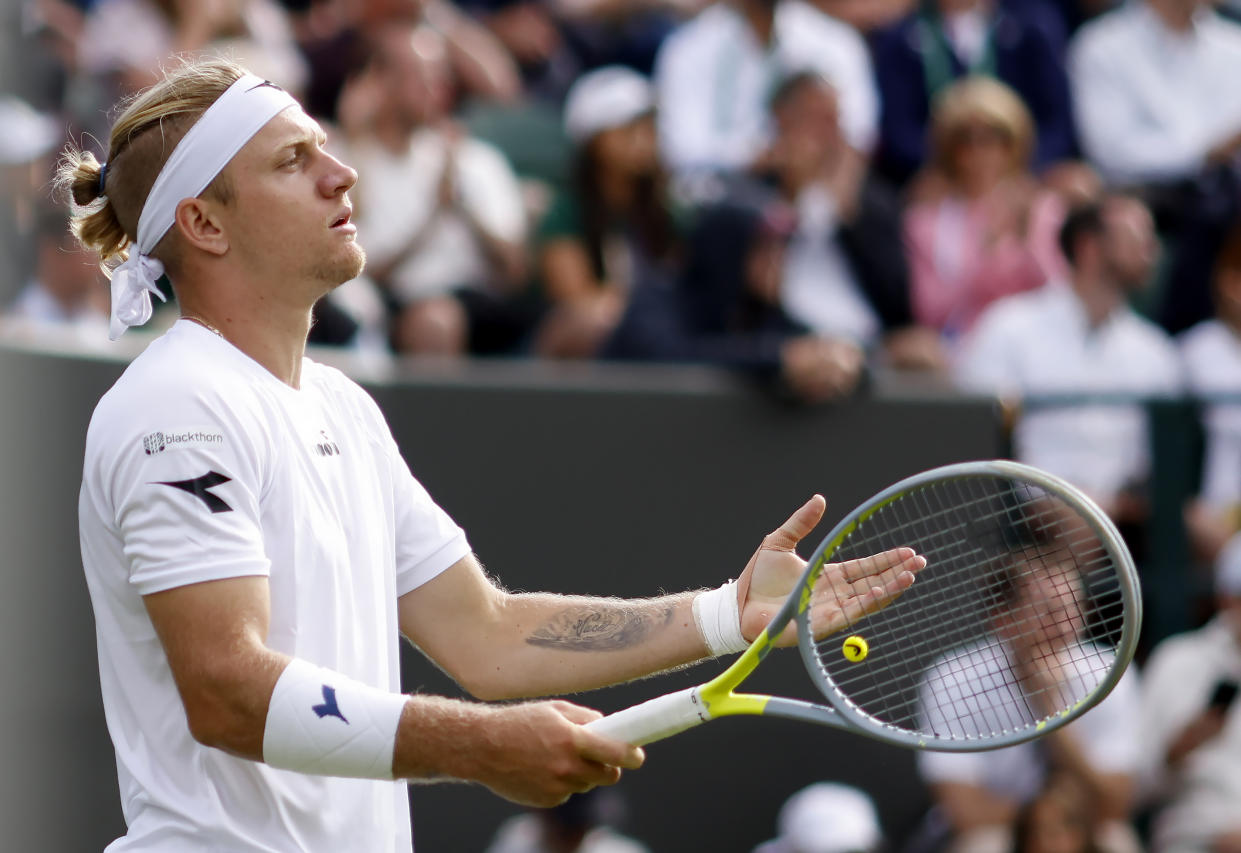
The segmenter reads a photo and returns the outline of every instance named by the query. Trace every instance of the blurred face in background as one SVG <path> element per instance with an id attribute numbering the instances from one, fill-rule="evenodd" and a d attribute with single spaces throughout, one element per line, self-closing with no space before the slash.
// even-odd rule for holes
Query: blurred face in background
<path id="1" fill-rule="evenodd" d="M 89 302 L 100 301 L 106 291 L 96 255 L 82 248 L 69 232 L 67 225 L 62 233 L 44 233 L 38 241 L 37 275 L 41 284 L 61 305 L 70 308 Z"/>
<path id="2" fill-rule="evenodd" d="M 1085 627 L 1082 609 L 1082 592 L 1078 575 L 1073 565 L 1048 562 L 1046 557 L 1034 556 L 1026 569 L 1019 574 L 1010 593 L 1006 608 L 998 614 L 995 631 L 1021 653 L 1037 659 L 1050 659 L 1077 640 Z"/>
<path id="3" fill-rule="evenodd" d="M 659 161 L 656 137 L 654 113 L 648 113 L 625 124 L 600 131 L 589 142 L 591 156 L 598 167 L 612 174 L 632 178 L 637 178 L 654 175 L 659 169 Z"/>
<path id="4" fill-rule="evenodd" d="M 838 152 L 843 140 L 840 130 L 839 100 L 835 88 L 826 80 L 819 77 L 807 76 L 780 98 L 773 111 L 778 137 L 785 140 L 805 140 L 823 152 L 825 157 Z"/>
<path id="5" fill-rule="evenodd" d="M 452 96 L 452 75 L 445 47 L 441 37 L 428 29 L 396 27 L 379 36 L 376 66 L 384 82 L 386 108 L 394 111 L 412 124 L 423 125 L 435 123 L 446 115 L 450 107 Z"/>
<path id="6" fill-rule="evenodd" d="M 1150 278 L 1158 258 L 1158 244 L 1152 217 L 1146 206 L 1135 198 L 1117 198 L 1108 202 L 1104 211 L 1105 231 L 1102 237 L 1102 260 L 1107 274 L 1124 287 L 1127 292 L 1135 292 L 1145 287 Z"/>
<path id="7" fill-rule="evenodd" d="M 949 165 L 952 176 L 958 184 L 970 194 L 985 192 L 998 184 L 1005 178 L 1019 170 L 1019 163 L 1016 141 L 1009 130 L 980 116 L 968 120 L 956 127 L 950 137 Z"/>

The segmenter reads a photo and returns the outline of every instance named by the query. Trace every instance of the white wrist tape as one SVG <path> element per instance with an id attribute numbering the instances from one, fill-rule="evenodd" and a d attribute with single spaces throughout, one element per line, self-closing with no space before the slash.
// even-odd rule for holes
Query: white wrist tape
<path id="1" fill-rule="evenodd" d="M 743 652 L 749 645 L 742 635 L 736 581 L 730 581 L 719 588 L 700 593 L 694 599 L 692 608 L 696 624 L 705 643 L 712 656 Z"/>
<path id="2" fill-rule="evenodd" d="M 278 679 L 272 695 L 266 720 L 263 747 L 264 762 L 274 767 L 310 774 L 373 779 L 393 779 L 392 765 L 397 727 L 408 697 L 369 686 L 340 674 L 294 658 Z"/>

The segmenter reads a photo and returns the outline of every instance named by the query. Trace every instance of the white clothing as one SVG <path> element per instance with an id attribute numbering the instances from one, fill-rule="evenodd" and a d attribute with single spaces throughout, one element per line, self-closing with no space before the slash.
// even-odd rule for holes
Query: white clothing
<path id="1" fill-rule="evenodd" d="M 1110 183 L 1157 182 L 1189 177 L 1201 170 L 1208 149 L 1241 129 L 1241 89 L 1235 82 L 1241 71 L 1241 27 L 1204 8 L 1196 17 L 1189 33 L 1170 31 L 1144 2 L 1132 2 L 1085 25 L 1069 45 L 1068 64 L 1077 124 L 1086 155 Z"/>
<path id="2" fill-rule="evenodd" d="M 484 248 L 464 217 L 455 211 L 437 213 L 439 188 L 449 150 L 448 140 L 440 130 L 425 128 L 414 132 L 406 150 L 395 154 L 374 141 L 352 145 L 348 157 L 360 175 L 357 189 L 359 241 L 380 265 L 397 256 L 424 228 L 428 228 L 417 249 L 398 265 L 391 278 L 396 297 L 404 302 L 444 295 L 463 287 L 484 285 L 493 278 Z M 464 138 L 455 145 L 455 182 L 461 203 L 493 235 L 508 242 L 521 243 L 525 239 L 526 223 L 520 185 L 511 167 L 499 150 L 480 140 Z"/>
<path id="3" fill-rule="evenodd" d="M 1226 616 L 1218 616 L 1202 629 L 1170 637 L 1155 648 L 1144 671 L 1142 748 L 1146 759 L 1144 787 L 1166 805 L 1154 816 L 1152 851 L 1199 851 L 1211 849 L 1215 835 L 1241 829 L 1241 702 L 1233 703 L 1222 732 L 1187 756 L 1178 772 L 1172 772 L 1162 762 L 1169 746 L 1189 722 L 1206 708 L 1215 684 L 1221 680 L 1241 680 L 1241 650 Z"/>
<path id="4" fill-rule="evenodd" d="M 835 199 L 824 189 L 816 185 L 805 189 L 797 199 L 798 218 L 797 229 L 786 248 L 780 297 L 781 303 L 787 313 L 815 333 L 827 337 L 848 339 L 865 348 L 875 342 L 882 327 L 879 317 L 861 290 L 848 259 L 836 237 L 838 222 Z"/>
<path id="5" fill-rule="evenodd" d="M 96 74 L 130 70 L 154 73 L 167 64 L 174 51 L 176 34 L 172 20 L 151 0 L 101 0 L 85 17 L 83 34 L 79 40 L 78 59 L 85 71 Z M 203 49 L 205 54 L 231 58 L 256 74 L 295 94 L 304 88 L 309 76 L 307 65 L 298 48 L 285 11 L 274 0 L 242 0 L 241 16 L 246 35 L 214 40 Z"/>
<path id="6" fill-rule="evenodd" d="M 965 736 L 1001 728 L 1026 725 L 1035 719 L 1012 673 L 1010 663 L 1002 645 L 994 640 L 987 640 L 945 656 L 927 671 L 920 690 L 920 711 L 924 726 Z M 927 783 L 951 782 L 978 785 L 1002 797 L 1024 803 L 1039 793 L 1047 770 L 1037 740 L 986 752 L 955 753 L 922 751 L 917 754 L 918 768 Z M 1095 768 L 1104 773 L 1136 773 L 1142 747 L 1138 737 L 1140 710 L 1136 678 L 1130 669 L 1104 700 L 1067 726 Z M 1104 672 L 1110 653 L 1089 645 L 1079 645 L 1073 653 L 1074 659 L 1090 661 L 1084 673 Z M 1067 688 L 1070 695 L 1081 696 L 1098 682 L 1087 683 L 1083 678 Z"/>
<path id="7" fill-rule="evenodd" d="M 1213 319 L 1201 322 L 1180 336 L 1179 345 L 1188 388 L 1194 395 L 1235 395 L 1239 399 L 1231 403 L 1207 401 L 1204 414 L 1206 443 L 1200 496 L 1212 506 L 1223 511 L 1241 506 L 1241 338 L 1221 321 Z"/>
<path id="8" fill-rule="evenodd" d="M 68 311 L 39 281 L 32 281 L 20 292 L 7 313 L 9 318 L 32 327 L 58 326 L 72 329 L 84 339 L 105 339 L 108 331 L 108 316 L 97 306 L 85 302 Z"/>
<path id="9" fill-rule="evenodd" d="M 713 4 L 672 33 L 663 44 L 657 56 L 654 76 L 658 95 L 658 135 L 665 162 L 677 173 L 695 170 L 726 171 L 748 167 L 770 141 L 769 98 L 781 78 L 791 72 L 817 70 L 830 80 L 839 94 L 842 132 L 851 145 L 865 152 L 872 148 L 877 134 L 878 98 L 866 44 L 854 29 L 799 0 L 781 0 L 776 7 L 771 45 L 761 45 L 743 16 L 727 2 Z"/>
<path id="10" fill-rule="evenodd" d="M 198 582 L 246 576 L 266 576 L 270 590 L 269 647 L 382 689 L 399 692 L 397 600 L 468 554 L 466 537 L 408 472 L 378 408 L 366 393 L 334 369 L 304 360 L 301 390 L 292 389 L 220 337 L 183 319 L 138 357 L 97 406 L 88 431 L 79 513 L 83 564 L 95 614 L 103 701 L 116 756 L 123 812 L 130 831 L 107 850 L 297 851 L 326 850 L 409 851 L 411 843 L 406 783 L 311 776 L 280 770 L 201 745 L 194 740 L 165 655 L 144 607 L 143 596 Z"/>
<path id="11" fill-rule="evenodd" d="M 1120 307 L 1097 328 L 1091 328 L 1083 306 L 1070 285 L 1054 281 L 1040 289 L 1001 299 L 987 308 L 965 340 L 956 365 L 956 379 L 966 389 L 1008 396 L 1021 396 L 1125 393 L 1144 395 L 1170 394 L 1180 389 L 1179 367 L 1175 347 L 1164 332 L 1126 307 Z M 1024 412 L 1014 431 L 1016 454 L 1020 460 L 1057 474 L 1096 496 L 1110 497 L 1149 474 L 1149 456 L 1147 416 L 1141 404 L 1087 404 L 1051 407 Z"/>
<path id="12" fill-rule="evenodd" d="M 494 839 L 487 849 L 487 853 L 546 853 L 551 849 L 543 840 L 542 822 L 535 814 L 521 814 L 508 819 L 500 826 Z M 575 853 L 649 853 L 649 847 L 635 840 L 619 834 L 606 827 L 596 827 L 587 832 Z"/>

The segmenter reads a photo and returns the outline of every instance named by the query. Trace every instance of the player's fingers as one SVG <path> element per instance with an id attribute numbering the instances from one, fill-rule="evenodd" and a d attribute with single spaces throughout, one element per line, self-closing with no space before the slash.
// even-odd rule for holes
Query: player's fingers
<path id="1" fill-rule="evenodd" d="M 841 577 L 850 582 L 869 579 L 911 560 L 918 556 L 912 548 L 898 547 L 864 557 L 835 564 L 830 564 L 824 567 L 824 575 L 830 574 Z"/>
<path id="2" fill-rule="evenodd" d="M 838 598 L 831 594 L 824 596 L 812 605 L 811 620 L 814 635 L 819 638 L 829 635 L 852 625 L 862 618 L 890 604 L 915 582 L 915 572 L 907 569 L 900 569 L 881 584 Z"/>
<path id="3" fill-rule="evenodd" d="M 925 557 L 915 554 L 911 551 L 909 557 L 893 564 L 883 571 L 852 582 L 848 586 L 851 596 L 862 596 L 874 588 L 887 589 L 897 578 L 906 573 L 911 573 L 915 575 L 923 569 L 927 563 Z M 900 586 L 897 591 L 903 591 L 904 587 Z"/>
<path id="4" fill-rule="evenodd" d="M 638 769 L 644 763 L 645 753 L 642 748 L 611 738 L 603 736 L 582 728 L 582 738 L 579 743 L 579 754 L 585 759 L 603 765 L 627 769 Z"/>
<path id="5" fill-rule="evenodd" d="M 826 500 L 820 495 L 816 494 L 793 514 L 776 530 L 766 536 L 763 542 L 763 549 L 791 551 L 795 549 L 798 543 L 814 529 L 821 520 L 826 507 Z"/>
<path id="6" fill-rule="evenodd" d="M 591 722 L 602 717 L 602 713 L 594 709 L 563 700 L 551 700 L 550 704 L 554 706 L 559 713 L 571 722 L 581 725 Z"/>

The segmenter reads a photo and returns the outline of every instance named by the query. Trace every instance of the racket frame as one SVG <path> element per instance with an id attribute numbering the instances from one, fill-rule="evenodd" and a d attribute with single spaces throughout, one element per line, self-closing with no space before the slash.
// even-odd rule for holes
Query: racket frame
<path id="1" fill-rule="evenodd" d="M 887 743 L 918 749 L 952 752 L 984 751 L 1025 742 L 1072 721 L 1101 701 L 1120 680 L 1136 649 L 1142 618 L 1142 605 L 1136 570 L 1130 554 L 1114 524 L 1091 498 L 1071 485 L 1039 469 L 1007 460 L 959 462 L 922 472 L 891 485 L 848 514 L 827 535 L 810 558 L 800 580 L 773 619 L 746 650 L 720 674 L 701 685 L 661 696 L 590 723 L 590 728 L 639 745 L 652 742 L 721 716 L 762 715 L 794 719 L 847 730 Z M 825 565 L 856 527 L 906 494 L 931 483 L 982 477 L 1004 477 L 1037 486 L 1067 503 L 1087 522 L 1114 560 L 1124 617 L 1112 667 L 1098 686 L 1072 706 L 1026 727 L 997 735 L 955 739 L 931 738 L 875 719 L 853 703 L 822 668 L 808 620 L 813 589 Z M 828 704 L 767 695 L 733 692 L 771 652 L 776 638 L 797 619 L 801 652 L 805 666 L 822 691 Z"/>

